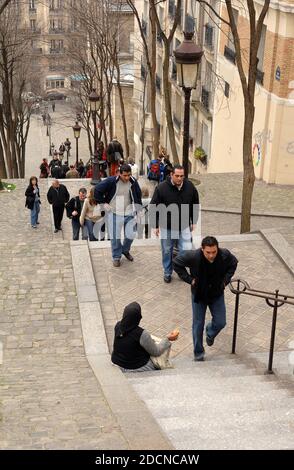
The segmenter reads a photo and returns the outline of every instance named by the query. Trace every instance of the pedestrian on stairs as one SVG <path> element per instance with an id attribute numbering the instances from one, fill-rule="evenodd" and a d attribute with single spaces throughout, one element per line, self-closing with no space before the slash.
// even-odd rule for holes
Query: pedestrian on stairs
<path id="1" fill-rule="evenodd" d="M 54 224 L 55 228 L 54 233 L 56 233 L 61 230 L 61 224 L 65 207 L 65 205 L 69 200 L 70 196 L 67 189 L 65 185 L 59 183 L 58 179 L 53 179 L 52 185 L 49 189 L 47 193 L 47 197 L 48 201 L 52 206 L 54 219 Z"/>
<path id="2" fill-rule="evenodd" d="M 212 317 L 211 321 L 206 325 L 206 345 L 212 346 L 216 337 L 226 324 L 226 308 L 224 298 L 224 288 L 228 285 L 236 270 L 238 262 L 237 258 L 227 249 L 220 248 L 217 239 L 211 236 L 207 236 L 202 241 L 200 249 L 180 253 L 173 261 L 173 266 L 175 271 L 183 281 L 191 285 L 193 321 L 192 327 L 194 350 L 194 361 L 203 361 L 205 353 L 203 345 L 203 334 L 205 323 L 205 318 L 207 307 L 209 307 Z M 189 273 L 186 268 L 189 268 Z"/>

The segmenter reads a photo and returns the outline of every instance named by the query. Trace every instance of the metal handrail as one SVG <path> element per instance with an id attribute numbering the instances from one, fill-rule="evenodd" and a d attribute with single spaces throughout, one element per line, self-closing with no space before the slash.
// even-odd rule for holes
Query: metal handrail
<path id="1" fill-rule="evenodd" d="M 275 339 L 277 315 L 278 308 L 285 304 L 294 305 L 294 297 L 287 294 L 280 294 L 278 288 L 274 293 L 266 291 L 255 289 L 250 288 L 249 284 L 245 280 L 239 279 L 234 279 L 230 281 L 229 287 L 232 293 L 236 295 L 235 305 L 234 324 L 233 331 L 232 350 L 232 354 L 235 354 L 236 348 L 237 331 L 238 323 L 239 305 L 240 295 L 247 295 L 251 296 L 265 299 L 267 305 L 273 308 L 272 324 L 270 345 L 269 358 L 268 364 L 267 373 L 274 374 L 272 369 Z M 237 283 L 237 287 L 233 286 Z"/>

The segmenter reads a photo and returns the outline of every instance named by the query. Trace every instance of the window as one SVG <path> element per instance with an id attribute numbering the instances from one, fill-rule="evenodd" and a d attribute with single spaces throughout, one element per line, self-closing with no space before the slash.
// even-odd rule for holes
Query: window
<path id="1" fill-rule="evenodd" d="M 30 27 L 31 31 L 35 32 L 36 30 L 36 20 L 34 19 L 32 20 L 30 20 Z"/>
<path id="2" fill-rule="evenodd" d="M 262 28 L 261 37 L 257 54 L 258 62 L 257 66 L 258 70 L 263 71 L 264 54 L 265 48 L 266 31 L 267 29 L 266 25 L 263 25 Z"/>
<path id="3" fill-rule="evenodd" d="M 30 0 L 29 3 L 29 9 L 31 10 L 35 10 L 36 9 L 35 6 L 35 0 Z"/>
<path id="4" fill-rule="evenodd" d="M 230 91 L 230 87 L 229 83 L 225 81 L 224 86 L 224 93 L 227 98 L 229 98 Z"/>
<path id="5" fill-rule="evenodd" d="M 208 156 L 209 148 L 209 140 L 208 127 L 203 121 L 202 124 L 201 141 L 201 146 Z"/>
<path id="6" fill-rule="evenodd" d="M 210 47 L 214 46 L 213 45 L 213 28 L 210 24 L 206 24 L 205 27 L 205 35 L 204 40 L 205 46 Z"/>
<path id="7" fill-rule="evenodd" d="M 49 3 L 49 8 L 50 10 L 54 10 L 55 8 L 55 1 L 54 0 L 50 0 Z"/>
<path id="8" fill-rule="evenodd" d="M 195 28 L 195 21 L 193 17 L 189 14 L 186 14 L 185 21 L 185 29 L 184 27 L 185 32 L 194 32 Z"/>
<path id="9" fill-rule="evenodd" d="M 235 53 L 235 49 L 233 37 L 231 29 L 229 29 L 228 40 L 228 41 L 227 45 L 229 49 Z M 236 25 L 238 25 L 238 12 L 237 10 L 233 8 L 233 14 L 235 21 Z"/>

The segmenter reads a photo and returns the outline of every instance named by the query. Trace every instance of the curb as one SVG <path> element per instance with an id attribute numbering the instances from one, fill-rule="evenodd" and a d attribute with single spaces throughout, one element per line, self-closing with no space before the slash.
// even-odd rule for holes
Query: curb
<path id="1" fill-rule="evenodd" d="M 280 233 L 274 229 L 261 229 L 259 231 L 263 239 L 267 242 L 270 247 L 277 255 L 293 276 L 294 276 L 294 250 Z"/>
<path id="2" fill-rule="evenodd" d="M 70 242 L 74 276 L 77 293 L 86 357 L 101 387 L 105 397 L 112 411 L 131 450 L 170 450 L 174 448 L 143 401 L 141 400 L 118 367 L 111 364 L 102 314 L 98 297 L 89 249 L 87 241 Z"/>

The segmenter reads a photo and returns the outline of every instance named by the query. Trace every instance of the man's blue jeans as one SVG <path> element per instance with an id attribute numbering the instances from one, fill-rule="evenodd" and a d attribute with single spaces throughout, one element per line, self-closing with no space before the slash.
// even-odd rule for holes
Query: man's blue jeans
<path id="1" fill-rule="evenodd" d="M 38 217 L 40 210 L 40 206 L 39 201 L 36 201 L 35 199 L 33 209 L 31 211 L 31 225 L 35 227 L 38 221 Z"/>
<path id="2" fill-rule="evenodd" d="M 84 225 L 82 228 L 79 221 L 79 219 L 76 219 L 72 218 L 72 226 L 73 236 L 73 240 L 79 240 L 79 238 L 80 228 L 82 231 L 82 240 L 87 240 L 87 230 Z"/>
<path id="3" fill-rule="evenodd" d="M 186 250 L 190 250 L 193 248 L 192 243 L 190 227 L 186 228 L 180 232 L 177 232 L 165 229 L 160 229 L 161 244 L 162 256 L 162 263 L 164 271 L 164 276 L 171 276 L 173 269 L 172 262 L 174 245 L 177 240 L 178 246 L 179 254 Z"/>
<path id="4" fill-rule="evenodd" d="M 108 232 L 111 240 L 112 256 L 113 260 L 120 259 L 123 253 L 129 253 L 131 246 L 136 234 L 135 227 L 135 221 L 133 215 L 127 216 L 119 215 L 111 212 L 107 214 Z M 121 241 L 121 236 L 122 228 L 124 231 L 124 241 L 122 245 Z"/>
<path id="5" fill-rule="evenodd" d="M 193 334 L 194 354 L 196 357 L 204 352 L 203 341 L 203 334 L 205 322 L 205 318 L 207 307 L 209 307 L 212 317 L 211 322 L 207 324 L 206 329 L 206 335 L 210 338 L 214 339 L 218 334 L 226 325 L 226 309 L 224 299 L 224 294 L 223 294 L 212 301 L 208 303 L 206 302 L 200 302 L 196 303 L 194 299 L 194 295 L 192 293 L 192 301 L 193 321 L 192 330 Z"/>

